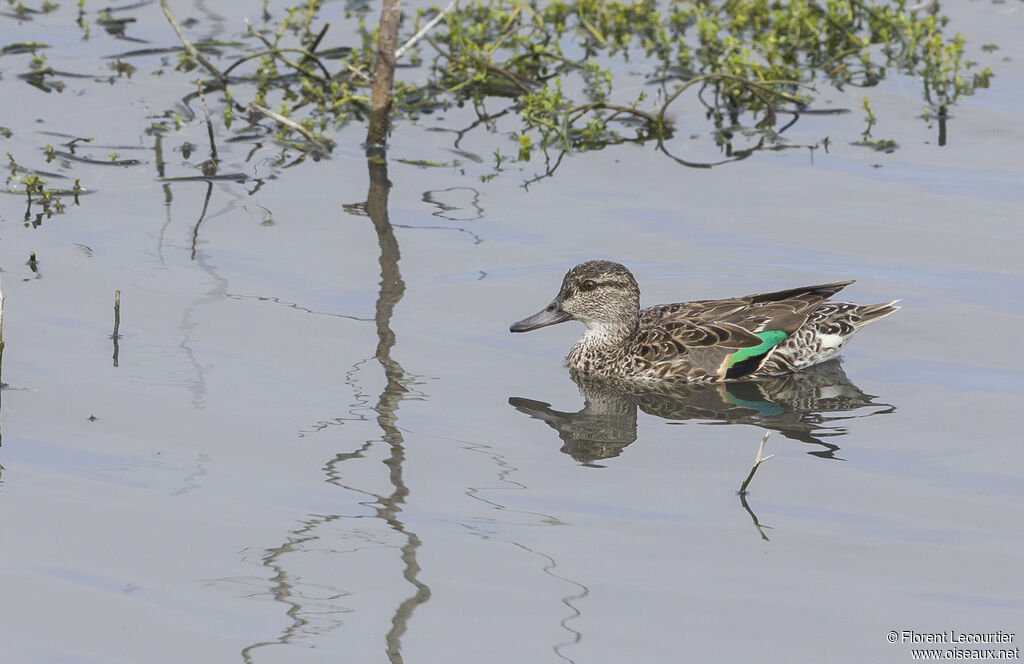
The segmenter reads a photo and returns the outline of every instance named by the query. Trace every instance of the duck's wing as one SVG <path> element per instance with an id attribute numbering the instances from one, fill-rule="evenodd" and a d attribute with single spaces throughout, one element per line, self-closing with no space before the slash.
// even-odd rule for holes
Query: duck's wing
<path id="1" fill-rule="evenodd" d="M 747 349 L 757 349 L 758 354 L 765 352 L 779 342 L 772 339 L 764 352 L 759 349 L 766 342 L 756 334 L 730 323 L 706 323 L 678 320 L 673 320 L 637 330 L 625 352 L 633 359 L 633 365 L 648 377 L 668 381 L 677 380 L 683 382 L 717 382 L 725 378 L 733 356 Z"/>
<path id="2" fill-rule="evenodd" d="M 853 281 L 838 282 L 719 300 L 705 300 L 659 305 L 644 309 L 640 313 L 639 325 L 641 329 L 652 327 L 665 326 L 671 323 L 682 322 L 699 326 L 710 324 L 727 324 L 756 332 L 768 329 L 788 330 L 799 318 L 798 328 L 813 309 Z"/>
<path id="3" fill-rule="evenodd" d="M 695 374 L 702 374 L 700 379 L 730 379 L 742 377 L 759 369 L 770 356 L 776 346 L 798 330 L 821 303 L 853 281 L 846 281 L 752 295 L 724 300 L 708 300 L 662 305 L 641 310 L 638 332 L 635 337 L 636 354 L 668 374 L 683 372 L 693 381 Z"/>

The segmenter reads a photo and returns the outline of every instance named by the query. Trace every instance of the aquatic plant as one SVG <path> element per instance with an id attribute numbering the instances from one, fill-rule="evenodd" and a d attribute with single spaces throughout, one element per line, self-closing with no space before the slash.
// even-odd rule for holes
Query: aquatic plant
<path id="1" fill-rule="evenodd" d="M 881 4 L 847 0 L 769 2 L 765 0 L 729 0 L 719 4 L 605 0 L 530 2 L 523 0 L 468 0 L 418 12 L 409 30 L 414 34 L 395 54 L 407 58 L 418 75 L 414 82 L 395 77 L 393 114 L 409 119 L 454 105 L 467 105 L 477 113 L 477 126 L 494 128 L 493 119 L 514 112 L 521 125 L 511 132 L 519 145 L 513 159 L 528 161 L 537 150 L 577 151 L 599 149 L 623 142 L 654 142 L 663 149 L 673 130 L 669 109 L 688 91 L 709 122 L 710 130 L 725 151 L 736 135 L 744 135 L 755 148 L 782 144 L 780 134 L 814 103 L 821 85 L 873 87 L 891 70 L 920 79 L 925 102 L 938 110 L 989 84 L 992 71 L 964 58 L 965 37 L 943 35 L 947 19 L 924 5 L 908 7 L 905 0 Z M 279 140 L 312 151 L 331 147 L 330 135 L 346 124 L 369 116 L 367 89 L 382 75 L 375 55 L 381 32 L 367 28 L 365 11 L 351 10 L 359 29 L 353 47 L 318 51 L 329 25 L 320 23 L 321 4 L 311 1 L 260 28 L 248 27 L 246 52 L 221 73 L 186 41 L 179 68 L 205 67 L 217 79 L 209 85 L 227 89 L 243 82 L 253 85 L 251 100 L 264 109 L 275 99 Z M 246 77 L 234 78 L 243 63 L 258 63 Z M 224 99 L 242 111 L 238 92 Z"/>
<path id="2" fill-rule="evenodd" d="M 62 198 L 72 197 L 75 205 L 79 205 L 79 196 L 87 192 L 81 185 L 78 179 L 75 179 L 71 188 L 58 189 L 49 186 L 49 179 L 65 177 L 59 174 L 29 169 L 19 165 L 11 154 L 7 152 L 9 174 L 6 179 L 6 188 L 3 193 L 24 195 L 26 199 L 26 207 L 24 215 L 24 221 L 26 225 L 38 226 L 42 220 L 64 212 L 65 207 Z M 52 152 L 52 147 L 48 146 L 48 154 Z"/>
<path id="3" fill-rule="evenodd" d="M 61 93 L 70 77 L 110 81 L 177 71 L 187 74 L 190 90 L 182 89 L 185 104 L 151 114 L 145 134 L 160 136 L 184 130 L 193 118 L 183 116 L 193 98 L 201 99 L 212 156 L 197 166 L 197 177 L 243 177 L 219 173 L 215 141 L 268 133 L 282 150 L 277 166 L 331 155 L 344 128 L 365 122 L 369 127 L 367 146 L 383 146 L 392 123 L 424 123 L 430 115 L 445 113 L 459 154 L 469 154 L 459 145 L 469 135 L 490 137 L 481 153 L 493 153 L 492 169 L 480 177 L 493 178 L 515 162 L 541 161 L 543 178 L 555 172 L 567 153 L 604 149 L 627 142 L 649 144 L 684 166 L 707 167 L 745 158 L 759 150 L 795 147 L 784 135 L 803 115 L 843 112 L 820 103 L 830 90 L 871 89 L 888 76 L 905 75 L 920 81 L 924 119 L 939 119 L 940 145 L 945 142 L 949 106 L 989 84 L 993 73 L 969 58 L 966 37 L 945 34 L 948 22 L 931 3 L 909 6 L 905 0 L 877 3 L 860 0 L 725 0 L 719 3 L 642 0 L 453 0 L 444 6 L 401 14 L 397 1 L 387 0 L 379 22 L 371 3 L 351 0 L 343 8 L 312 0 L 272 13 L 266 4 L 257 20 L 239 25 L 235 39 L 191 41 L 189 21 L 181 25 L 163 0 L 159 3 L 181 47 L 140 49 L 113 55 L 92 75 L 58 71 L 47 62 L 48 44 L 28 40 L 0 46 L 0 55 L 24 62 L 19 78 L 47 93 Z M 24 194 L 48 216 L 63 209 L 58 196 L 77 193 L 47 186 L 49 176 L 25 172 L 8 177 L 8 190 Z M 120 39 L 132 24 L 131 7 L 98 11 L 87 21 L 83 0 L 79 0 L 76 22 L 87 40 L 93 24 Z M 721 153 L 718 159 L 700 162 L 680 157 L 677 135 L 709 138 Z M 867 105 L 868 130 L 848 141 L 887 152 L 898 148 L 896 140 L 872 138 L 875 114 Z M 19 2 L 15 14 L 23 22 L 55 9 L 50 3 L 31 9 Z M 48 149 L 47 160 L 84 161 L 81 157 Z M 188 160 L 195 146 L 183 137 L 181 152 Z M 126 167 L 134 162 L 112 156 L 107 163 Z M 424 158 L 418 164 L 455 164 Z M 997 48 L 984 43 L 981 54 Z"/>

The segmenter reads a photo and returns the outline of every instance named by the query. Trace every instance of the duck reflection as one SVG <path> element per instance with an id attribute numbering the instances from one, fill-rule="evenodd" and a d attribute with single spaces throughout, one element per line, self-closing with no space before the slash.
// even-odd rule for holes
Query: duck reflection
<path id="1" fill-rule="evenodd" d="M 742 381 L 714 384 L 657 385 L 597 378 L 569 372 L 585 400 L 584 408 L 574 413 L 555 411 L 548 403 L 512 396 L 508 402 L 519 411 L 549 424 L 563 441 L 562 451 L 577 461 L 587 464 L 617 456 L 637 438 L 637 407 L 648 414 L 679 422 L 693 420 L 722 424 L 748 424 L 776 431 L 791 439 L 819 447 L 808 453 L 832 459 L 839 446 L 826 440 L 846 434 L 843 420 L 895 412 L 895 406 L 874 401 L 877 397 L 865 393 L 848 379 L 837 359 L 798 372 L 754 381 Z"/>

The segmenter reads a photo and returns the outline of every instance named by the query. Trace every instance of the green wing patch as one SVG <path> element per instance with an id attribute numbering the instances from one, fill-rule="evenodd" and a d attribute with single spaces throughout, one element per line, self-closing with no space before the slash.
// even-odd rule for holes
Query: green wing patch
<path id="1" fill-rule="evenodd" d="M 762 331 L 754 334 L 763 342 L 758 345 L 737 350 L 730 358 L 726 375 L 727 379 L 737 378 L 752 372 L 758 368 L 761 358 L 773 348 L 789 336 L 786 332 L 779 330 Z"/>

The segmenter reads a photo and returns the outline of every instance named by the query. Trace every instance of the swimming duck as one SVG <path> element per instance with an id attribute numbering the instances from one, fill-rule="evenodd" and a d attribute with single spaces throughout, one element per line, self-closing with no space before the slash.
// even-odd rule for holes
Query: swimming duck
<path id="1" fill-rule="evenodd" d="M 620 263 L 593 260 L 577 265 L 566 273 L 557 297 L 543 310 L 511 325 L 510 332 L 524 332 L 574 319 L 582 322 L 587 328 L 568 354 L 566 362 L 572 371 L 588 375 L 649 381 L 718 382 L 792 373 L 835 357 L 858 328 L 893 313 L 900 308 L 893 302 L 871 305 L 825 301 L 853 281 L 844 281 L 722 300 L 706 300 L 661 305 L 639 309 L 640 290 L 632 273 Z"/>

